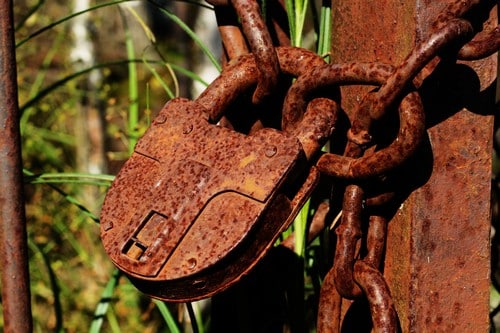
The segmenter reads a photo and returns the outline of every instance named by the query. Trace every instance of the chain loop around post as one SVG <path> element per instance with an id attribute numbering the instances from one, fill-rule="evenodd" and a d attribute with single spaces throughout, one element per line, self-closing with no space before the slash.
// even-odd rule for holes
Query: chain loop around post
<path id="1" fill-rule="evenodd" d="M 378 211 L 370 209 L 372 205 L 383 205 L 394 199 L 395 193 L 370 193 L 364 185 L 383 178 L 413 155 L 425 136 L 425 114 L 418 90 L 425 78 L 442 59 L 461 60 L 476 60 L 497 52 L 500 46 L 500 25 L 490 31 L 477 33 L 478 27 L 469 20 L 471 10 L 482 3 L 491 10 L 494 0 L 457 0 L 446 7 L 434 22 L 430 36 L 417 44 L 399 65 L 368 63 L 327 64 L 307 52 L 274 47 L 268 30 L 262 18 L 257 0 L 210 0 L 215 6 L 232 6 L 240 19 L 244 37 L 239 30 L 229 29 L 227 34 L 240 32 L 237 46 L 225 48 L 231 58 L 239 58 L 227 67 L 222 74 L 199 99 L 207 108 L 211 121 L 220 120 L 220 112 L 248 87 L 257 86 L 252 99 L 254 104 L 261 103 L 267 95 L 272 94 L 280 73 L 291 74 L 297 78 L 285 98 L 282 113 L 282 129 L 300 139 L 308 158 L 318 151 L 324 141 L 313 139 L 318 136 L 325 138 L 330 128 L 317 128 L 313 125 L 321 117 L 336 117 L 340 107 L 340 99 L 332 100 L 319 97 L 325 90 L 347 85 L 371 85 L 377 88 L 366 94 L 354 111 L 349 113 L 351 126 L 347 133 L 348 141 L 344 156 L 325 152 L 318 160 L 317 167 L 320 172 L 338 179 L 348 180 L 344 194 L 341 223 L 336 227 L 337 240 L 333 267 L 325 277 L 321 291 L 318 318 L 318 331 L 322 333 L 339 332 L 341 325 L 341 298 L 354 299 L 365 295 L 369 302 L 375 332 L 396 332 L 399 328 L 397 316 L 387 283 L 381 271 L 386 242 L 388 217 Z M 374 122 L 382 122 L 387 114 L 397 110 L 399 117 L 399 129 L 392 142 L 381 147 L 371 132 Z M 234 82 L 233 88 L 226 89 L 223 96 L 217 89 L 229 81 Z M 246 41 L 253 55 L 241 55 L 248 52 Z M 291 246 L 288 238 L 282 245 Z M 331 112 L 320 113 L 323 108 Z"/>
<path id="2" fill-rule="evenodd" d="M 368 155 L 358 158 L 353 158 L 346 156 L 342 156 L 330 153 L 324 154 L 320 159 L 317 164 L 320 171 L 326 174 L 340 178 L 351 179 L 363 179 L 380 175 L 389 171 L 395 168 L 401 164 L 416 151 L 425 134 L 425 117 L 422 103 L 418 92 L 411 92 L 403 99 L 399 108 L 400 122 L 400 127 L 397 136 L 389 146 Z"/>
<path id="3" fill-rule="evenodd" d="M 399 109 L 400 121 L 400 129 L 398 135 L 391 145 L 370 155 L 360 158 L 356 158 L 328 153 L 322 156 L 318 162 L 318 166 L 321 172 L 339 178 L 358 179 L 376 176 L 388 171 L 400 164 L 412 154 L 422 139 L 425 132 L 425 118 L 421 100 L 418 92 L 411 92 L 403 98 Z M 307 97 L 312 96 L 314 92 L 326 86 L 358 84 L 381 85 L 391 76 L 394 70 L 391 66 L 374 63 L 358 64 L 344 64 L 324 65 L 320 67 L 316 67 L 311 71 L 299 77 L 289 90 L 285 100 L 283 111 L 283 128 L 295 128 L 301 119 L 302 110 L 307 104 Z M 357 124 L 358 135 L 364 127 L 364 139 L 351 138 L 358 146 L 372 141 L 369 131 L 372 120 L 370 114 L 360 112 L 365 109 L 359 107 L 352 122 Z"/>

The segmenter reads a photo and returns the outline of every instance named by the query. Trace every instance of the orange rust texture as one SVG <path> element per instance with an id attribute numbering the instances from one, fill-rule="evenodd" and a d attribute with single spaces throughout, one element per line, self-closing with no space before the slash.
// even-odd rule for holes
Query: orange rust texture
<path id="1" fill-rule="evenodd" d="M 414 9 L 411 3 L 405 1 L 383 0 L 377 1 L 347 0 L 333 1 L 332 16 L 332 62 L 339 63 L 355 61 L 368 62 L 374 61 L 392 64 L 398 64 L 402 61 L 414 44 L 414 35 L 409 33 L 414 25 Z M 355 103 L 360 101 L 368 89 L 364 87 L 344 87 L 342 91 L 343 100 L 342 104 L 348 114 L 352 111 Z"/>
<path id="2" fill-rule="evenodd" d="M 421 151 L 411 163 L 411 167 L 407 171 L 410 194 L 397 210 L 389 225 L 384 272 L 394 299 L 403 332 L 486 332 L 488 328 L 489 275 L 490 187 L 494 97 L 497 60 L 495 55 L 484 60 L 439 67 L 426 81 L 421 89 L 427 116 L 428 137 Z M 379 61 L 398 65 L 415 44 L 428 36 L 433 20 L 449 1 L 390 1 L 341 0 L 334 2 L 333 19 L 332 62 L 359 61 Z M 353 105 L 363 97 L 366 89 L 342 89 L 343 105 L 349 115 Z M 490 22 L 496 22 L 496 7 L 491 13 Z"/>

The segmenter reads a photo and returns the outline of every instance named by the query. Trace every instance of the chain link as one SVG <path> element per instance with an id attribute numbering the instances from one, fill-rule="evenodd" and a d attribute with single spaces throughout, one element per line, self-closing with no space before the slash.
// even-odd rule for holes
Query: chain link
<path id="1" fill-rule="evenodd" d="M 234 9 L 241 21 L 242 29 L 258 65 L 259 77 L 257 86 L 253 95 L 252 103 L 257 104 L 262 103 L 265 97 L 271 94 L 275 90 L 278 83 L 278 78 L 280 70 L 278 58 L 275 52 L 271 36 L 260 13 L 260 7 L 256 1 L 252 0 L 233 0 L 227 1 L 211 0 L 208 2 L 218 7 L 231 5 Z M 244 47 L 240 37 L 238 37 L 238 51 L 230 52 L 235 55 L 241 53 Z M 230 30 L 233 34 L 229 36 L 226 34 L 223 35 L 225 45 L 232 44 L 226 40 L 234 36 L 234 30 Z M 226 46 L 226 50 L 233 48 Z"/>

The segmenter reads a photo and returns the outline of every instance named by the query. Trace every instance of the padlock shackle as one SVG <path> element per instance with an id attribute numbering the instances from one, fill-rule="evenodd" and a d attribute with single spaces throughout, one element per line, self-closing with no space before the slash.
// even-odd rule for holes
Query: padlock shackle
<path id="1" fill-rule="evenodd" d="M 234 64 L 229 65 L 207 88 L 195 101 L 203 106 L 207 111 L 210 121 L 214 123 L 218 122 L 223 115 L 225 111 L 236 99 L 240 95 L 256 85 L 259 77 L 259 72 L 253 55 L 250 54 L 239 57 Z M 312 68 L 326 64 L 322 58 L 313 52 L 301 48 L 293 47 L 277 47 L 276 50 L 281 70 L 282 73 L 298 77 L 310 71 Z"/>
<path id="2" fill-rule="evenodd" d="M 233 8 L 239 19 L 245 38 L 249 45 L 252 53 L 255 57 L 259 74 L 257 85 L 252 98 L 253 104 L 260 104 L 267 97 L 271 95 L 278 85 L 280 69 L 279 62 L 270 32 L 266 26 L 259 3 L 252 0 L 207 0 L 207 2 L 215 6 L 216 13 L 220 12 L 222 7 L 227 7 L 223 11 L 229 7 Z M 220 30 L 223 26 L 223 31 L 234 33 L 231 25 L 222 24 L 218 22 Z M 233 44 L 223 38 L 223 44 L 226 49 L 228 44 Z M 245 50 L 247 45 L 240 45 L 239 51 Z M 238 38 L 241 42 L 242 38 Z"/>

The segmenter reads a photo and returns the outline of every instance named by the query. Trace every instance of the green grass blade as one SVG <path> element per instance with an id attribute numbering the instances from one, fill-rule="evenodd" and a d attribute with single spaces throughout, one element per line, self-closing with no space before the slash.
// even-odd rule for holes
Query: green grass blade
<path id="1" fill-rule="evenodd" d="M 94 222 L 99 223 L 99 219 L 96 215 L 91 212 L 75 198 L 72 196 L 66 193 L 65 191 L 58 187 L 53 184 L 47 183 L 46 185 L 50 187 L 57 192 L 63 196 L 67 201 L 75 206 L 86 216 L 93 220 Z M 28 170 L 24 169 L 23 171 L 25 178 L 26 176 L 29 181 L 31 177 L 35 177 L 34 173 Z"/>
<path id="2" fill-rule="evenodd" d="M 200 327 L 203 331 L 203 325 L 199 325 L 202 323 L 198 323 L 198 321 L 194 310 L 193 305 L 191 302 L 187 302 L 189 303 L 186 303 L 186 306 L 190 320 L 193 333 L 203 333 L 201 332 L 200 331 Z"/>
<path id="3" fill-rule="evenodd" d="M 181 332 L 173 316 L 164 302 L 154 299 L 153 302 L 157 307 L 164 319 L 167 326 L 170 331 L 170 333 L 179 333 Z"/>
<path id="4" fill-rule="evenodd" d="M 290 30 L 290 34 L 291 42 L 292 46 L 296 46 L 300 47 L 302 44 L 302 38 L 308 5 L 308 0 L 285 0 L 285 5 L 288 17 Z"/>
<path id="5" fill-rule="evenodd" d="M 209 84 L 209 83 L 205 81 L 199 76 L 195 73 L 184 68 L 178 65 L 173 64 L 169 64 L 172 68 L 173 70 L 178 72 L 194 80 L 195 81 L 197 81 L 206 86 L 210 85 Z"/>
<path id="6" fill-rule="evenodd" d="M 289 24 L 290 34 L 291 41 L 295 41 L 297 32 L 296 30 L 295 17 L 295 9 L 294 0 L 285 0 L 285 5 Z"/>
<path id="7" fill-rule="evenodd" d="M 295 0 L 296 6 L 295 4 L 296 12 L 296 31 L 295 40 L 293 44 L 295 46 L 296 46 L 300 47 L 302 44 L 303 38 L 302 38 L 304 27 L 307 9 L 308 7 L 308 0 Z"/>
<path id="8" fill-rule="evenodd" d="M 99 217 L 94 214 L 91 212 L 75 198 L 64 191 L 57 187 L 52 184 L 46 184 L 64 197 L 68 202 L 75 206 L 86 216 L 95 222 L 98 223 L 100 222 Z"/>
<path id="9" fill-rule="evenodd" d="M 143 30 L 146 36 L 150 41 L 152 44 L 156 43 L 156 39 L 153 32 L 152 31 L 144 20 L 135 9 L 127 5 L 125 5 L 125 7 L 132 15 L 139 24 L 140 26 Z"/>
<path id="10" fill-rule="evenodd" d="M 145 65 L 153 75 L 158 81 L 165 91 L 170 99 L 174 98 L 177 94 L 177 93 L 172 92 L 172 91 L 168 86 L 168 85 L 158 72 L 156 70 L 153 66 L 151 66 L 149 62 L 145 59 L 142 60 Z M 165 64 L 169 71 L 170 72 L 172 71 L 171 67 L 169 64 Z M 175 75 L 171 75 L 175 83 L 176 82 L 178 81 L 175 79 Z M 179 85 L 175 84 L 176 88 Z"/>
<path id="11" fill-rule="evenodd" d="M 194 310 L 194 315 L 197 320 L 197 325 L 199 333 L 204 333 L 207 331 L 208 331 L 209 323 L 204 323 L 201 309 L 199 301 L 191 304 Z"/>
<path id="12" fill-rule="evenodd" d="M 33 177 L 37 179 L 43 180 L 60 179 L 88 179 L 99 180 L 105 182 L 109 184 L 114 180 L 114 176 L 112 175 L 101 174 L 79 173 L 45 173 L 37 175 L 32 173 L 27 170 L 22 171 L 29 177 Z"/>
<path id="13" fill-rule="evenodd" d="M 97 64 L 91 67 L 72 73 L 61 79 L 55 82 L 43 89 L 38 92 L 36 96 L 30 99 L 20 106 L 21 115 L 27 108 L 31 107 L 58 88 L 62 86 L 68 82 L 80 76 L 88 73 L 92 71 L 113 66 L 120 65 L 127 65 L 131 62 L 138 63 L 144 61 L 141 59 L 130 59 L 126 60 L 122 60 L 116 61 Z M 149 60 L 150 63 L 159 63 L 158 61 L 154 60 Z"/>
<path id="14" fill-rule="evenodd" d="M 179 26 L 183 30 L 187 33 L 190 38 L 199 46 L 202 51 L 209 59 L 219 72 L 223 69 L 222 68 L 215 56 L 208 48 L 202 40 L 196 35 L 194 31 L 183 22 L 180 18 L 170 11 L 159 4 L 152 0 L 149 0 L 152 4 L 159 8 L 159 10 Z"/>
<path id="15" fill-rule="evenodd" d="M 65 240 L 73 249 L 82 263 L 83 263 L 88 267 L 92 267 L 92 262 L 91 257 L 87 251 L 86 252 L 82 244 L 68 226 L 68 222 L 66 220 L 62 221 L 58 219 L 55 219 L 53 225 L 54 230 L 61 235 L 61 238 Z"/>
<path id="16" fill-rule="evenodd" d="M 155 51 L 156 55 L 160 57 L 162 65 L 166 67 L 172 80 L 174 84 L 174 92 L 170 89 L 165 81 L 154 68 L 154 67 L 150 65 L 154 63 L 148 60 L 147 60 L 144 52 L 143 58 L 143 62 L 148 68 L 160 83 L 170 98 L 173 98 L 179 95 L 179 86 L 177 76 L 175 73 L 176 72 L 186 76 L 192 80 L 200 82 L 203 86 L 207 86 L 210 84 L 205 81 L 198 75 L 192 71 L 186 69 L 180 66 L 169 62 L 159 49 L 157 44 L 154 42 L 152 42 L 152 47 Z M 155 61 L 156 64 L 160 61 Z"/>
<path id="17" fill-rule="evenodd" d="M 70 146 L 75 146 L 76 144 L 74 136 L 64 133 L 55 131 L 42 127 L 38 127 L 31 123 L 27 122 L 29 116 L 28 114 L 26 118 L 23 118 L 27 121 L 22 125 L 24 129 L 23 133 L 29 133 L 31 138 L 35 140 L 50 141 Z M 23 112 L 23 116 L 30 113 L 30 108 L 28 108 L 24 114 Z"/>
<path id="18" fill-rule="evenodd" d="M 308 219 L 310 208 L 310 199 L 304 205 L 297 216 L 294 222 L 295 244 L 295 253 L 303 258 L 305 253 L 305 248 L 307 240 L 307 229 Z"/>
<path id="19" fill-rule="evenodd" d="M 128 130 L 127 128 L 129 142 L 128 143 L 128 151 L 131 155 L 139 137 L 138 129 L 139 121 L 139 102 L 137 69 L 135 62 L 131 62 L 130 60 L 135 58 L 135 53 L 133 41 L 127 20 L 124 15 L 123 11 L 119 8 L 119 10 L 125 32 L 125 40 L 128 63 L 128 84 L 129 102 L 130 102 L 128 114 Z"/>
<path id="20" fill-rule="evenodd" d="M 45 0 L 39 0 L 38 3 L 37 3 L 31 7 L 27 13 L 20 19 L 19 20 L 16 25 L 15 28 L 16 31 L 23 27 L 27 20 L 35 14 L 42 6 L 45 2 Z"/>
<path id="21" fill-rule="evenodd" d="M 109 182 L 97 181 L 88 180 L 74 179 L 53 179 L 49 180 L 39 179 L 35 179 L 30 181 L 31 184 L 69 184 L 84 185 L 88 185 L 102 187 L 107 187 L 110 185 Z"/>
<path id="22" fill-rule="evenodd" d="M 54 300 L 54 310 L 56 321 L 54 331 L 57 332 L 63 332 L 63 312 L 60 295 L 60 288 L 57 277 L 51 265 L 50 260 L 45 252 L 34 242 L 30 239 L 28 239 L 28 246 L 34 253 L 38 253 L 41 257 L 44 265 L 47 270 L 48 275 L 51 289 Z"/>
<path id="23" fill-rule="evenodd" d="M 110 279 L 106 285 L 101 297 L 100 301 L 95 310 L 94 314 L 94 318 L 91 323 L 89 333 L 100 333 L 101 329 L 105 316 L 107 312 L 116 286 L 121 275 L 119 270 L 115 269 Z"/>
<path id="24" fill-rule="evenodd" d="M 25 183 L 36 184 L 71 184 L 86 185 L 103 186 L 107 187 L 111 184 L 114 179 L 113 175 L 98 174 L 76 173 L 47 173 L 35 175 L 24 169 L 25 177 Z"/>
<path id="25" fill-rule="evenodd" d="M 106 315 L 107 320 L 111 331 L 111 333 L 121 333 L 120 325 L 119 324 L 116 314 L 112 311 L 108 311 Z"/>
<path id="26" fill-rule="evenodd" d="M 326 61 L 329 62 L 330 58 L 328 54 L 330 53 L 331 45 L 331 0 L 323 0 L 320 12 L 320 24 L 318 36 L 318 54 L 325 58 Z"/>
<path id="27" fill-rule="evenodd" d="M 307 10 L 309 4 L 308 0 L 285 0 L 285 5 L 287 12 L 289 22 L 291 41 L 292 45 L 295 46 L 300 47 L 302 43 L 302 39 Z M 309 209 L 309 200 L 301 210 L 293 223 L 293 230 L 295 238 L 295 251 L 299 256 L 303 257 L 305 252 L 305 248 L 307 233 L 307 225 Z"/>

